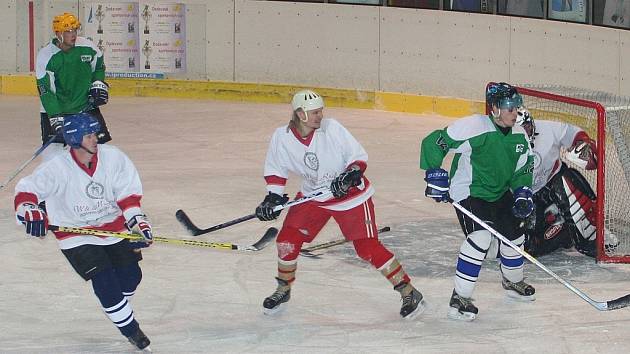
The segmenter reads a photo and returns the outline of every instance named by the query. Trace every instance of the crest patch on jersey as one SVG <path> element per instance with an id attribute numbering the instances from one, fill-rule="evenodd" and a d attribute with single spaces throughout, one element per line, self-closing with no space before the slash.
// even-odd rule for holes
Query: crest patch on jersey
<path id="1" fill-rule="evenodd" d="M 104 191 L 105 190 L 103 185 L 99 183 L 92 181 L 86 186 L 86 189 L 85 191 L 87 196 L 93 199 L 103 199 Z"/>
<path id="2" fill-rule="evenodd" d="M 40 97 L 48 92 L 46 86 L 47 85 L 42 84 L 38 84 L 37 87 Z"/>
<path id="3" fill-rule="evenodd" d="M 310 169 L 316 171 L 319 169 L 319 162 L 318 158 L 316 154 L 312 152 L 306 152 L 304 156 L 304 164 Z"/>
<path id="4" fill-rule="evenodd" d="M 515 148 L 515 152 L 519 153 L 523 153 L 525 149 L 525 145 L 523 144 L 516 144 Z"/>
<path id="5" fill-rule="evenodd" d="M 436 145 L 438 145 L 443 151 L 447 151 L 448 150 L 448 146 L 445 141 L 444 137 L 440 135 L 436 141 Z"/>
<path id="6" fill-rule="evenodd" d="M 92 56 L 90 55 L 81 55 L 81 57 L 80 57 L 82 62 L 91 62 L 92 60 Z"/>

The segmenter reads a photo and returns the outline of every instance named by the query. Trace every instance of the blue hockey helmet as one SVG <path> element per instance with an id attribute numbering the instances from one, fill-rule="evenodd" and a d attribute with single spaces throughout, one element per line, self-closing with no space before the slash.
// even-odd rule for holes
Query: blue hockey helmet
<path id="1" fill-rule="evenodd" d="M 495 106 L 501 109 L 511 108 L 515 109 L 523 105 L 523 101 L 521 95 L 517 92 L 516 88 L 504 82 L 499 83 L 493 83 L 488 85 L 486 92 L 486 102 L 490 107 Z"/>
<path id="2" fill-rule="evenodd" d="M 66 143 L 73 148 L 80 148 L 85 135 L 100 132 L 100 124 L 94 117 L 86 113 L 80 113 L 64 117 L 63 130 L 63 136 Z"/>

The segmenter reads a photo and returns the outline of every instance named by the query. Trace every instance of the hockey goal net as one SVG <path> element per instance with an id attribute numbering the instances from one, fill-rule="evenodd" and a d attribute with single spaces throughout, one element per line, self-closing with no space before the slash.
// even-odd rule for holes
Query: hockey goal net
<path id="1" fill-rule="evenodd" d="M 517 87 L 525 105 L 536 119 L 564 121 L 582 127 L 598 144 L 598 168 L 594 171 L 586 171 L 578 168 L 590 183 L 597 195 L 596 209 L 597 247 L 597 262 L 630 263 L 630 149 L 630 99 L 601 92 L 561 86 L 529 86 Z M 612 250 L 604 250 L 604 232 L 613 234 L 619 239 L 619 245 Z"/>

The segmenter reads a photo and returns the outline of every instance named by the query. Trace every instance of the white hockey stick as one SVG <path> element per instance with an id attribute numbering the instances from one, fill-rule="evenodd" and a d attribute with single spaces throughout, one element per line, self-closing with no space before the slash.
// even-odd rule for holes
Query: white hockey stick
<path id="1" fill-rule="evenodd" d="M 0 190 L 4 189 L 19 173 L 23 170 L 38 156 L 51 144 L 56 137 L 56 136 L 51 137 L 46 143 L 36 150 L 34 154 L 14 171 L 0 186 Z"/>
<path id="2" fill-rule="evenodd" d="M 614 300 L 599 302 L 592 299 L 583 292 L 553 272 L 535 258 L 516 245 L 464 207 L 455 201 L 451 201 L 453 206 L 474 221 L 486 229 L 505 244 L 516 251 L 535 265 L 541 269 L 585 301 L 600 311 L 605 311 L 618 309 L 627 307 L 630 303 L 630 294 L 621 297 Z"/>

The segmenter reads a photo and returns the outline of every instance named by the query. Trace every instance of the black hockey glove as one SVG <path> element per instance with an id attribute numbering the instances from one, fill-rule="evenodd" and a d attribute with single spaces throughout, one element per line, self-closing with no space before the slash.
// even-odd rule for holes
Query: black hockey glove
<path id="1" fill-rule="evenodd" d="M 90 87 L 88 100 L 91 106 L 95 108 L 102 105 L 107 104 L 109 95 L 108 93 L 109 85 L 101 81 L 94 81 Z"/>
<path id="2" fill-rule="evenodd" d="M 274 211 L 274 208 L 279 205 L 282 205 L 288 202 L 289 198 L 286 194 L 282 196 L 271 192 L 268 193 L 268 194 L 255 210 L 255 213 L 258 219 L 262 221 L 269 221 L 274 220 L 279 217 L 281 211 Z"/>
<path id="3" fill-rule="evenodd" d="M 56 137 L 52 142 L 59 143 L 64 143 L 63 132 L 64 116 L 60 115 L 54 115 L 56 116 L 49 117 L 50 131 L 49 139 Z"/>
<path id="4" fill-rule="evenodd" d="M 528 187 L 523 186 L 516 189 L 513 194 L 514 198 L 514 203 L 512 208 L 512 212 L 515 217 L 522 219 L 524 219 L 531 215 L 534 210 L 533 194 L 532 190 Z"/>
<path id="5" fill-rule="evenodd" d="M 330 189 L 332 193 L 335 198 L 341 198 L 347 195 L 350 188 L 357 186 L 361 184 L 361 180 L 363 173 L 358 166 L 352 165 L 346 170 L 340 174 L 333 180 L 331 184 Z"/>

